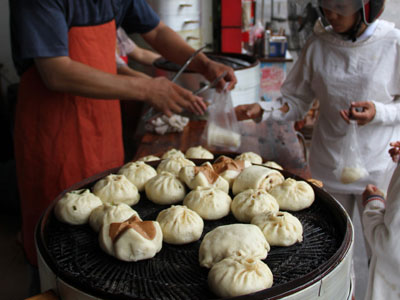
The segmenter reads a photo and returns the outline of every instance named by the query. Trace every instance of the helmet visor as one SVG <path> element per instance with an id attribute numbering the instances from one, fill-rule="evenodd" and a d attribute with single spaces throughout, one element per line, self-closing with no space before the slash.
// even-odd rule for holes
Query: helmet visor
<path id="1" fill-rule="evenodd" d="M 366 4 L 371 0 L 319 0 L 319 6 L 324 9 L 329 10 L 340 15 L 344 16 L 348 16 L 352 15 L 358 11 Z"/>

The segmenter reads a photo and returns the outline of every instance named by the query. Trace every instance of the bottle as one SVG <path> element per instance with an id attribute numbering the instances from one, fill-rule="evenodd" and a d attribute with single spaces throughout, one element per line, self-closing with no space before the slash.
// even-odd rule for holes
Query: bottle
<path id="1" fill-rule="evenodd" d="M 268 57 L 270 54 L 270 45 L 271 31 L 268 29 L 266 29 L 264 35 L 264 57 Z"/>

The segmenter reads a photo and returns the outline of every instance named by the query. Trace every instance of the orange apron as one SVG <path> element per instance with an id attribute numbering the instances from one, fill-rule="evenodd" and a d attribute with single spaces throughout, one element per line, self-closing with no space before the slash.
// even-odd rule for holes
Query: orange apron
<path id="1" fill-rule="evenodd" d="M 37 265 L 36 251 L 34 243 L 34 229 L 41 215 L 58 194 L 73 184 L 102 171 L 122 165 L 124 157 L 123 148 L 120 105 L 119 100 L 104 100 L 81 97 L 65 93 L 52 92 L 45 87 L 34 65 L 22 75 L 20 83 L 16 115 L 15 136 L 15 148 L 18 182 L 21 202 L 23 243 L 28 260 L 32 265 Z M 69 32 L 69 56 L 74 60 L 109 73 L 116 73 L 115 50 L 116 32 L 115 21 L 104 24 L 84 27 L 72 27 Z"/>

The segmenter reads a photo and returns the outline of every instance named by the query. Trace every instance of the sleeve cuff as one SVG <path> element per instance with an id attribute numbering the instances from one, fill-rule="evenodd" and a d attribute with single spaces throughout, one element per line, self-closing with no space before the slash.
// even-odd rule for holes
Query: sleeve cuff
<path id="1" fill-rule="evenodd" d="M 368 204 L 369 206 L 378 207 L 385 207 L 385 200 L 382 196 L 378 195 L 372 195 L 363 200 L 362 206 L 363 205 L 365 208 Z"/>
<path id="2" fill-rule="evenodd" d="M 371 120 L 371 124 L 384 122 L 385 118 L 385 104 L 379 102 L 373 101 L 373 102 L 375 106 L 375 115 L 372 121 Z"/>

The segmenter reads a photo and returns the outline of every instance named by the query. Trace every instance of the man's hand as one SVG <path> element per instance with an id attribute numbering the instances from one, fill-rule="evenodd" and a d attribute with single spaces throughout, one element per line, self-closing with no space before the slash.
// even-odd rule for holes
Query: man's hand
<path id="1" fill-rule="evenodd" d="M 361 101 L 359 102 L 353 102 L 348 110 L 342 110 L 341 109 L 340 114 L 344 120 L 348 123 L 352 120 L 356 120 L 358 124 L 359 125 L 363 125 L 367 124 L 373 120 L 375 116 L 376 112 L 375 106 L 373 102 L 371 101 Z"/>
<path id="2" fill-rule="evenodd" d="M 157 110 L 162 112 L 169 117 L 171 117 L 173 113 L 181 113 L 185 109 L 193 113 L 200 115 L 204 114 L 207 107 L 201 97 L 195 96 L 190 91 L 183 88 L 164 77 L 158 77 L 151 80 L 151 84 L 147 90 L 146 100 Z"/>
<path id="3" fill-rule="evenodd" d="M 254 104 L 249 104 L 239 105 L 234 108 L 235 110 L 236 116 L 239 122 L 240 121 L 250 119 L 258 119 L 262 117 L 263 111 L 260 105 L 256 103 L 252 103 Z"/>
<path id="4" fill-rule="evenodd" d="M 223 78 L 219 81 L 217 85 L 217 90 L 221 92 L 224 88 L 226 84 L 226 82 L 229 82 L 228 89 L 231 90 L 234 88 L 237 82 L 237 79 L 232 68 L 223 64 L 219 63 L 209 59 L 206 69 L 203 74 L 207 79 L 211 82 L 225 71 L 227 72 L 227 73 L 224 78 Z"/>

